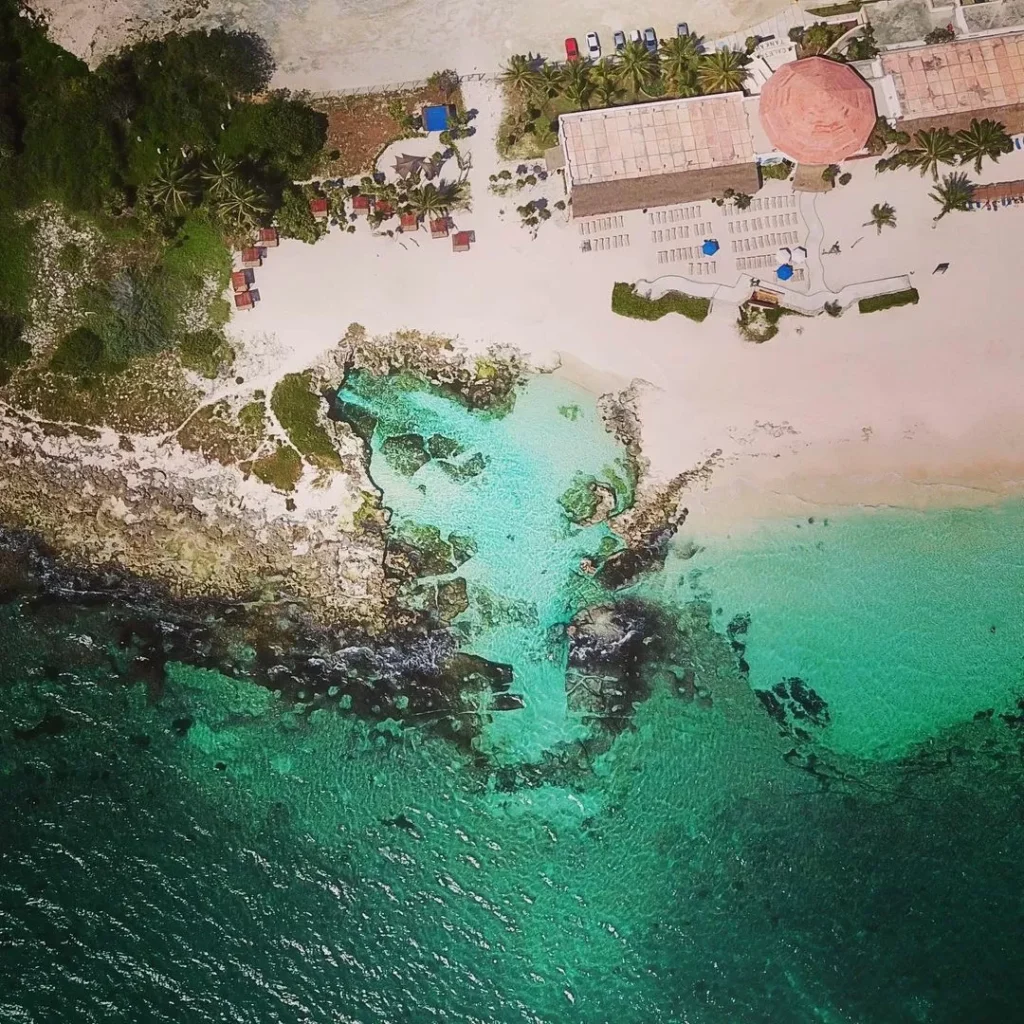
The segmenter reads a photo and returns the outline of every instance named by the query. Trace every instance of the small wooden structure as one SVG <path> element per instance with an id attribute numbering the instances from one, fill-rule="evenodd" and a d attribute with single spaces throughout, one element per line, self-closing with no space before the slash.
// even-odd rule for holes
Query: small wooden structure
<path id="1" fill-rule="evenodd" d="M 366 216 L 374 209 L 374 201 L 372 197 L 365 195 L 359 194 L 352 197 L 352 210 L 354 214 Z"/>
<path id="2" fill-rule="evenodd" d="M 260 249 L 255 247 L 250 247 L 242 250 L 241 257 L 241 263 L 243 268 L 255 268 L 262 266 L 262 258 Z"/>
<path id="3" fill-rule="evenodd" d="M 430 226 L 431 238 L 437 239 L 447 237 L 449 232 L 449 222 L 447 216 L 430 220 Z"/>
<path id="4" fill-rule="evenodd" d="M 236 294 L 248 291 L 254 282 L 254 276 L 252 270 L 248 269 L 236 271 L 231 274 L 231 281 L 233 292 Z"/>
<path id="5" fill-rule="evenodd" d="M 408 213 L 403 213 L 400 218 L 400 227 L 403 232 L 417 231 L 419 228 L 419 216 L 415 213 L 410 212 Z"/>
<path id="6" fill-rule="evenodd" d="M 234 294 L 234 302 L 236 309 L 253 309 L 255 305 L 255 300 L 254 293 L 249 291 Z"/>
<path id="7" fill-rule="evenodd" d="M 452 237 L 452 245 L 453 251 L 458 252 L 469 251 L 471 242 L 475 241 L 475 233 L 468 231 L 458 231 Z"/>
<path id="8" fill-rule="evenodd" d="M 394 215 L 395 211 L 393 204 L 385 200 L 376 202 L 375 207 L 375 213 L 382 218 L 388 218 Z"/>
<path id="9" fill-rule="evenodd" d="M 324 197 L 318 197 L 310 200 L 310 210 L 314 218 L 319 220 L 326 219 L 329 213 L 328 200 Z"/>
<path id="10" fill-rule="evenodd" d="M 780 305 L 781 293 L 776 292 L 765 288 L 756 288 L 753 292 L 749 300 L 750 304 L 763 308 L 775 308 Z"/>
<path id="11" fill-rule="evenodd" d="M 260 245 L 269 248 L 279 246 L 279 237 L 277 228 L 273 227 L 260 227 L 258 235 L 258 241 Z"/>

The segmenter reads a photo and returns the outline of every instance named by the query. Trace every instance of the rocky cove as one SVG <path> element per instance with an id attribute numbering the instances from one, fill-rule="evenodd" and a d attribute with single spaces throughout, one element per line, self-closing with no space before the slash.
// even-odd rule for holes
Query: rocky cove
<path id="1" fill-rule="evenodd" d="M 192 400 L 146 422 L 112 416 L 100 423 L 63 418 L 55 395 L 33 404 L 24 380 L 7 389 L 0 435 L 7 478 L 0 492 L 0 521 L 4 523 L 5 592 L 14 600 L 78 606 L 102 594 L 110 606 L 110 642 L 157 693 L 165 663 L 179 659 L 278 689 L 301 710 L 337 704 L 372 719 L 435 723 L 437 731 L 468 744 L 478 736 L 484 715 L 524 707 L 523 693 L 502 650 L 475 651 L 474 636 L 500 632 L 510 621 L 529 632 L 544 632 L 535 596 L 509 597 L 464 567 L 480 550 L 473 533 L 399 517 L 384 503 L 380 472 L 411 481 L 428 463 L 458 489 L 500 469 L 501 461 L 435 429 L 421 436 L 408 418 L 373 441 L 380 418 L 346 391 L 356 381 L 365 394 L 421 394 L 499 431 L 533 376 L 517 353 L 497 352 L 476 361 L 441 339 L 409 334 L 382 340 L 352 326 L 336 350 L 311 369 L 276 380 L 190 382 Z M 581 524 L 553 502 L 550 509 L 566 537 L 600 525 L 600 543 L 579 559 L 568 590 L 594 576 L 591 592 L 565 596 L 556 582 L 550 592 L 552 625 L 560 634 L 581 600 L 601 602 L 664 559 L 667 542 L 686 513 L 677 506 L 686 479 L 651 488 L 644 479 L 629 395 L 604 396 L 595 426 L 607 440 L 607 455 L 624 452 L 613 484 L 595 482 L 597 511 Z M 301 469 L 290 480 L 262 471 L 284 453 L 298 454 Z M 261 410 L 258 434 L 242 439 L 229 436 L 251 421 L 254 405 Z M 496 508 L 491 519 L 511 518 L 508 509 Z"/>

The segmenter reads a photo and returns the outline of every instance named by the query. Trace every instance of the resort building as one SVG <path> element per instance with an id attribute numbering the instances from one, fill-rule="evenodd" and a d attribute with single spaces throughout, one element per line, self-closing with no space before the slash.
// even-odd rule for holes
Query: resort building
<path id="1" fill-rule="evenodd" d="M 797 163 L 824 166 L 838 163 L 861 152 L 874 128 L 877 117 L 874 94 L 867 82 L 851 66 L 821 57 L 810 57 L 783 65 L 765 84 L 759 97 L 759 118 L 765 133 L 778 152 Z"/>
<path id="2" fill-rule="evenodd" d="M 878 60 L 882 75 L 892 81 L 893 108 L 886 112 L 908 133 L 943 125 L 955 131 L 966 127 L 972 118 L 989 118 L 1001 122 L 1011 135 L 1024 131 L 1024 32 L 967 39 L 934 45 L 887 51 Z"/>
<path id="3" fill-rule="evenodd" d="M 722 195 L 726 189 L 752 194 L 760 185 L 744 94 L 738 92 L 575 112 L 560 116 L 560 134 L 567 188 L 570 192 L 574 217 L 587 217 L 702 200 Z"/>

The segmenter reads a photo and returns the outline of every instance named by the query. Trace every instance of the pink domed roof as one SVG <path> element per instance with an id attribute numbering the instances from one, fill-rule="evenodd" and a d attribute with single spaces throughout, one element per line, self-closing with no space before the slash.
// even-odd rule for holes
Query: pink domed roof
<path id="1" fill-rule="evenodd" d="M 801 164 L 832 164 L 847 158 L 863 148 L 876 122 L 876 111 L 873 93 L 869 85 L 849 66 L 826 58 L 815 56 L 785 64 L 766 83 L 760 95 L 759 112 L 762 125 L 769 139 L 782 153 Z"/>

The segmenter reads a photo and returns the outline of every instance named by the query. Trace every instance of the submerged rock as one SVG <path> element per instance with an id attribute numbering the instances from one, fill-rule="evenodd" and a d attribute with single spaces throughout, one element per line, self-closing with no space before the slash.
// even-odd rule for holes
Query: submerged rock
<path id="1" fill-rule="evenodd" d="M 449 459 L 460 455 L 464 450 L 457 440 L 435 432 L 427 439 L 426 447 L 431 457 L 438 459 Z"/>
<path id="2" fill-rule="evenodd" d="M 488 460 L 481 452 L 477 452 L 461 463 L 439 460 L 437 464 L 449 477 L 458 482 L 464 482 L 481 474 L 486 467 Z"/>
<path id="3" fill-rule="evenodd" d="M 380 450 L 383 457 L 394 470 L 406 476 L 412 476 L 432 458 L 426 448 L 424 439 L 420 434 L 410 433 L 390 436 L 383 441 Z"/>
<path id="4" fill-rule="evenodd" d="M 779 682 L 770 690 L 755 690 L 756 695 L 769 716 L 781 726 L 784 733 L 796 735 L 800 739 L 808 739 L 809 735 L 803 727 L 810 723 L 823 729 L 831 722 L 827 702 L 799 677 L 793 677 Z"/>

